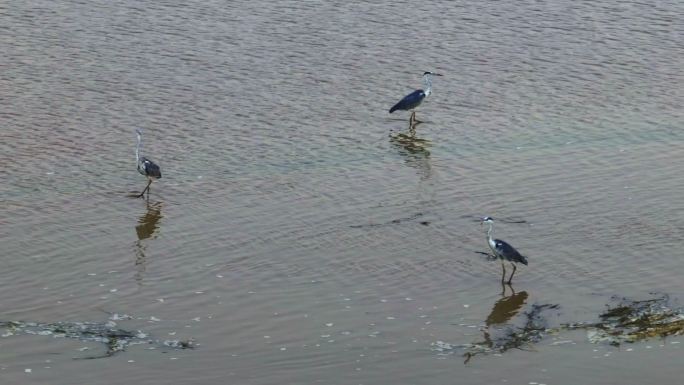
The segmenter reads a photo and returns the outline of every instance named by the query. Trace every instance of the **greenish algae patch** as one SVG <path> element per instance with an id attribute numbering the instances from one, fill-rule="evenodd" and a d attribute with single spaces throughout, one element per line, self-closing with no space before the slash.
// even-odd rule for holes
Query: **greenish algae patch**
<path id="1" fill-rule="evenodd" d="M 55 338 L 65 338 L 76 339 L 86 342 L 96 342 L 104 345 L 107 349 L 102 355 L 82 357 L 78 359 L 89 359 L 109 357 L 126 350 L 127 346 L 149 344 L 174 349 L 193 349 L 196 345 L 192 339 L 184 340 L 160 340 L 152 338 L 146 333 L 139 330 L 127 330 L 118 328 L 115 320 L 130 319 L 129 316 L 122 317 L 114 313 L 107 322 L 63 322 L 47 323 L 16 321 L 0 321 L 0 325 L 5 331 L 0 337 L 5 338 L 20 334 L 29 335 L 51 336 Z"/>
<path id="2" fill-rule="evenodd" d="M 452 354 L 461 351 L 466 363 L 475 356 L 506 352 L 512 349 L 530 350 L 534 344 L 539 343 L 549 334 L 557 335 L 570 330 L 586 330 L 589 343 L 605 343 L 616 346 L 626 343 L 632 343 L 653 338 L 663 338 L 671 336 L 684 335 L 684 309 L 676 307 L 668 295 L 659 295 L 658 297 L 642 300 L 635 300 L 624 298 L 613 300 L 618 302 L 614 305 L 606 305 L 607 309 L 598 315 L 599 322 L 587 321 L 563 324 L 558 327 L 548 328 L 550 311 L 560 309 L 556 304 L 535 304 L 528 306 L 528 310 L 516 315 L 522 304 L 514 303 L 513 312 L 508 312 L 506 317 L 500 319 L 491 315 L 487 319 L 485 327 L 481 329 L 484 335 L 484 340 L 468 344 L 454 345 L 439 340 L 432 344 L 432 350 L 442 355 Z M 502 304 L 509 306 L 518 295 L 501 298 L 492 313 Z M 498 319 L 496 323 L 490 322 L 490 319 Z"/>
<path id="3" fill-rule="evenodd" d="M 600 322 L 592 323 L 567 325 L 567 329 L 587 329 L 589 341 L 595 343 L 605 342 L 617 346 L 624 342 L 631 343 L 657 337 L 661 338 L 684 334 L 684 312 L 680 309 L 673 308 L 670 298 L 666 294 L 656 298 L 644 300 L 638 300 L 622 299 L 618 305 L 609 308 L 603 313 L 599 315 Z"/>

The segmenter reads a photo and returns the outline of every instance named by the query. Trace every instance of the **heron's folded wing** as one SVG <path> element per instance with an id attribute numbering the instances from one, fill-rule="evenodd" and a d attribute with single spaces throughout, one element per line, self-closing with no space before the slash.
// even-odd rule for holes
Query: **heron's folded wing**
<path id="1" fill-rule="evenodd" d="M 392 107 L 389 111 L 391 113 L 397 110 L 409 110 L 414 108 L 418 106 L 422 101 L 425 97 L 425 94 L 423 90 L 417 90 L 407 95 L 401 100 Z"/>

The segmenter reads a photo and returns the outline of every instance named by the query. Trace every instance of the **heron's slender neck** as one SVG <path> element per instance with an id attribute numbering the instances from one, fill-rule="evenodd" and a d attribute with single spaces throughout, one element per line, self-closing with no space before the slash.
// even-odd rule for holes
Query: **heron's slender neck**
<path id="1" fill-rule="evenodd" d="M 135 151 L 136 157 L 136 162 L 139 163 L 139 153 L 141 145 L 141 135 L 139 134 L 137 134 L 137 140 L 136 153 Z"/>
<path id="2" fill-rule="evenodd" d="M 431 93 L 432 85 L 432 75 L 430 74 L 425 74 L 423 80 L 425 85 L 425 89 L 424 92 L 427 98 Z"/>
<path id="3" fill-rule="evenodd" d="M 493 230 L 493 222 L 492 224 L 490 221 L 489 226 L 487 233 L 487 240 L 490 241 L 492 240 L 491 234 Z"/>

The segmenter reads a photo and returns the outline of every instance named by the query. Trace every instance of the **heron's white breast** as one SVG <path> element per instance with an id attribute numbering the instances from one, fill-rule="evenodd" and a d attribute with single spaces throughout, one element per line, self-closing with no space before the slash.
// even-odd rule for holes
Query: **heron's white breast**
<path id="1" fill-rule="evenodd" d="M 488 241 L 489 246 L 493 252 L 494 251 L 498 256 L 498 254 L 496 250 L 496 243 L 493 239 L 489 238 Z"/>

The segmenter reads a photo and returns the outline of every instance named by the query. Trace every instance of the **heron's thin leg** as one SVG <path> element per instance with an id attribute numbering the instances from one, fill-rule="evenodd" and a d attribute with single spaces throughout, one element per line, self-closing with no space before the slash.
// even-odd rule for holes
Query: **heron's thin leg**
<path id="1" fill-rule="evenodd" d="M 503 298 L 506 294 L 506 289 L 507 285 L 509 287 L 511 291 L 511 295 L 515 295 L 516 293 L 511 283 L 505 282 L 502 281 L 502 296 Z"/>
<path id="2" fill-rule="evenodd" d="M 504 262 L 502 258 L 501 262 L 502 268 L 503 269 L 502 276 L 502 281 L 500 282 L 504 283 L 505 282 L 505 278 L 506 272 Z"/>
<path id="3" fill-rule="evenodd" d="M 508 281 L 508 284 L 511 284 L 511 281 L 514 274 L 517 268 L 515 264 L 513 263 L 511 263 L 513 267 L 513 271 Z"/>
<path id="4" fill-rule="evenodd" d="M 410 121 L 409 124 L 409 133 L 413 138 L 415 135 L 416 130 L 415 132 L 416 125 L 417 125 L 415 121 Z"/>
<path id="5" fill-rule="evenodd" d="M 153 181 L 149 180 L 147 185 L 145 189 L 137 196 L 139 197 L 143 197 L 146 191 L 148 191 L 151 183 Z"/>

